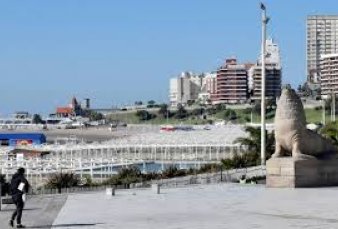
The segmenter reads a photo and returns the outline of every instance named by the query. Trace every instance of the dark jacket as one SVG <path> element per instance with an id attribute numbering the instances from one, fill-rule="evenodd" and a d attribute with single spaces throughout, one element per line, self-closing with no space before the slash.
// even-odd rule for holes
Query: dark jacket
<path id="1" fill-rule="evenodd" d="M 24 176 L 24 175 L 19 173 L 15 173 L 12 178 L 11 183 L 10 190 L 11 188 L 11 194 L 12 196 L 23 195 L 23 193 L 27 193 L 29 189 L 29 184 L 27 180 Z M 21 183 L 25 183 L 24 190 L 22 191 L 21 192 L 18 188 L 20 184 Z"/>

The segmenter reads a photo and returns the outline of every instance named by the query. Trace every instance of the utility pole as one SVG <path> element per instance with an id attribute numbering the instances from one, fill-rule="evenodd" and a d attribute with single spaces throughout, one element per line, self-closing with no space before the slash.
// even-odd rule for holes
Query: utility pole
<path id="1" fill-rule="evenodd" d="M 266 27 L 269 20 L 269 19 L 266 14 L 266 9 L 265 4 L 261 3 L 260 7 L 262 11 L 262 34 L 261 55 L 261 105 L 261 165 L 265 165 L 266 155 L 266 151 L 265 153 L 266 147 L 266 128 L 265 117 L 266 113 L 265 106 L 265 101 L 266 81 L 266 69 L 265 65 L 266 49 Z"/>

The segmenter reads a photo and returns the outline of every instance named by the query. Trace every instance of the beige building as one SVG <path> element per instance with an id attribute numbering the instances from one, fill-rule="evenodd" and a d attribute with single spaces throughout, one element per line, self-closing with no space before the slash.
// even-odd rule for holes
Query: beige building
<path id="1" fill-rule="evenodd" d="M 210 104 L 212 101 L 217 95 L 217 74 L 215 73 L 203 73 L 204 77 L 202 79 L 202 86 L 201 91 L 198 96 L 201 103 L 204 104 Z"/>
<path id="2" fill-rule="evenodd" d="M 320 83 L 321 78 L 320 73 L 320 59 L 322 55 L 338 53 L 338 15 L 315 15 L 311 16 L 308 16 L 307 21 L 307 81 L 310 83 Z"/>
<path id="3" fill-rule="evenodd" d="M 201 90 L 203 79 L 202 77 L 191 72 L 182 72 L 181 75 L 175 78 L 171 78 L 170 81 L 170 102 L 171 106 L 176 106 L 179 104 L 185 105 L 190 101 L 196 101 Z"/>
<path id="4" fill-rule="evenodd" d="M 326 55 L 322 55 L 321 58 L 320 65 L 321 85 L 321 94 L 322 98 L 327 99 L 325 98 L 331 97 L 332 94 L 338 94 L 338 54 L 328 54 Z"/>

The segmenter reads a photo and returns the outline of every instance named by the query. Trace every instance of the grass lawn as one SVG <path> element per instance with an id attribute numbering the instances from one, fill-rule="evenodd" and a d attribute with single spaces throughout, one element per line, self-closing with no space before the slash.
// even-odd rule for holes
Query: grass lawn
<path id="1" fill-rule="evenodd" d="M 136 115 L 136 111 L 134 112 L 122 113 L 118 113 L 109 115 L 110 120 L 119 120 L 125 122 L 129 124 L 152 124 L 159 125 L 172 124 L 176 125 L 180 124 L 193 125 L 207 124 L 207 120 L 203 120 L 197 117 L 191 117 L 183 119 L 168 118 L 170 119 L 163 118 L 158 115 L 153 119 L 145 121 L 140 121 L 138 117 Z"/>
<path id="2" fill-rule="evenodd" d="M 116 113 L 109 115 L 111 120 L 119 120 L 125 122 L 129 124 L 155 124 L 159 125 L 170 124 L 175 124 L 173 125 L 181 124 L 192 125 L 207 124 L 208 122 L 207 120 L 203 120 L 198 117 L 192 116 L 188 118 L 184 119 L 178 119 L 172 118 L 166 119 L 161 117 L 154 112 L 152 112 L 158 116 L 153 119 L 146 121 L 140 121 L 136 115 L 136 111 L 134 112 L 128 112 L 124 113 L 122 112 Z M 260 122 L 260 115 L 255 113 L 252 114 L 245 109 L 233 109 L 236 113 L 237 118 L 234 122 L 242 124 L 251 122 L 251 116 L 252 118 L 252 122 L 256 123 Z M 317 123 L 322 121 L 322 111 L 313 109 L 305 109 L 306 118 L 308 123 Z M 215 114 L 207 116 L 207 119 L 212 120 L 222 120 L 224 116 L 224 111 L 220 111 Z M 274 119 L 274 112 L 267 114 L 267 118 L 266 123 L 273 123 Z M 326 113 L 326 121 L 330 120 L 330 115 Z"/>

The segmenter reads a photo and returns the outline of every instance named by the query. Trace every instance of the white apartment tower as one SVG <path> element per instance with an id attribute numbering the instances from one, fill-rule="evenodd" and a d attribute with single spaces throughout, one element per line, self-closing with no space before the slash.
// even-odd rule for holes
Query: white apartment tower
<path id="1" fill-rule="evenodd" d="M 331 54 L 338 53 L 338 15 L 331 15 L 333 16 L 325 15 L 314 15 L 312 16 L 308 16 L 307 21 L 307 81 L 310 83 L 315 83 L 319 84 L 321 79 L 320 72 L 320 61 L 321 55 Z"/>
<path id="2" fill-rule="evenodd" d="M 328 54 L 326 55 L 322 55 L 321 58 L 320 65 L 321 85 L 321 94 L 322 98 L 326 99 L 331 97 L 333 94 L 336 95 L 338 94 L 338 54 Z"/>

